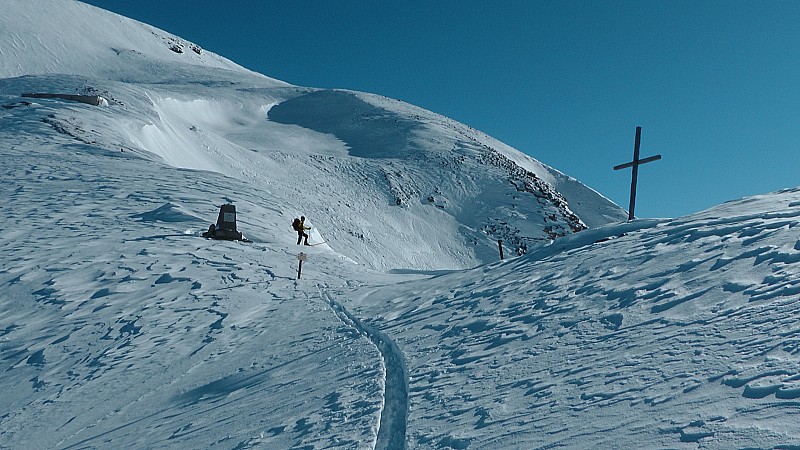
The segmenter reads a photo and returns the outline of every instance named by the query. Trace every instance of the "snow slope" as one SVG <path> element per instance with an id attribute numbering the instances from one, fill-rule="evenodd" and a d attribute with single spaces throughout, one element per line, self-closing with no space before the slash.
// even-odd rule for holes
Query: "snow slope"
<path id="1" fill-rule="evenodd" d="M 1 194 L 7 208 L 0 242 L 0 448 L 302 448 L 306 449 L 491 448 L 799 448 L 798 284 L 800 192 L 795 189 L 732 202 L 687 218 L 622 222 L 623 211 L 578 182 L 465 125 L 407 104 L 367 93 L 299 88 L 246 70 L 164 32 L 70 0 L 45 0 L 50 15 L 42 16 L 36 2 L 10 0 L 1 19 L 0 146 L 3 150 Z M 227 201 L 236 203 L 240 228 L 254 243 L 211 241 L 199 237 Z M 311 219 L 313 247 L 302 247 L 309 256 L 297 280 L 298 250 L 288 223 L 299 213 Z M 108 102 L 100 107 L 56 98 L 36 99 L 20 96 L 30 92 L 99 95 Z M 495 263 L 497 238 L 523 255 Z M 68 19 L 84 32 L 58 25 L 56 18 Z"/>
<path id="2" fill-rule="evenodd" d="M 733 202 L 687 218 L 611 226 L 566 237 L 523 258 L 373 291 L 339 292 L 356 315 L 374 317 L 370 324 L 386 332 L 405 353 L 410 395 L 410 448 L 796 448 L 800 443 L 797 406 L 800 395 L 799 261 L 800 189 Z"/>
<path id="3" fill-rule="evenodd" d="M 523 254 L 530 245 L 586 228 L 623 219 L 624 212 L 598 193 L 479 132 L 441 116 L 404 103 L 368 94 L 295 87 L 247 70 L 168 33 L 71 0 L 47 0 L 47 7 L 60 13 L 40 18 L 40 9 L 29 2 L 13 0 L 0 24 L 9 31 L 0 38 L 0 47 L 11 56 L 0 67 L 7 99 L 13 103 L 23 92 L 98 95 L 110 103 L 107 111 L 58 112 L 52 120 L 60 131 L 77 135 L 82 132 L 66 122 L 94 127 L 100 136 L 79 137 L 102 146 L 155 154 L 170 166 L 211 171 L 248 180 L 265 195 L 281 198 L 291 210 L 282 212 L 280 231 L 297 213 L 304 214 L 329 237 L 353 249 L 352 260 L 384 270 L 398 267 L 465 268 L 497 258 L 497 239 L 502 239 L 508 253 Z M 59 26 L 65 20 L 76 27 Z M 423 237 L 437 235 L 436 241 Z"/>
<path id="4" fill-rule="evenodd" d="M 74 0 L 5 0 L 3 4 L 4 13 L 0 20 L 0 25 L 4 31 L 0 39 L 0 74 L 5 77 L 58 73 L 116 80 L 150 80 L 157 83 L 168 79 L 159 70 L 187 64 L 212 69 L 232 70 L 260 78 L 265 78 L 213 53 L 205 51 L 197 45 L 153 27 Z M 283 84 L 272 79 L 275 84 Z"/>

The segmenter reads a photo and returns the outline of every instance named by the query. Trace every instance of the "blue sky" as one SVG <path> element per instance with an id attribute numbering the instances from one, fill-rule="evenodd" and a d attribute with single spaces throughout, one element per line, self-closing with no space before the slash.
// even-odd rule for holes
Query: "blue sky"
<path id="1" fill-rule="evenodd" d="M 144 0 L 86 0 L 92 4 L 166 30 L 258 72 L 296 85 L 361 90 L 407 101 L 470 125 L 580 180 L 627 209 L 631 171 L 613 171 L 611 167 L 631 160 L 636 126 L 642 126 L 641 157 L 660 153 L 664 159 L 640 167 L 636 217 L 678 217 L 741 197 L 800 185 L 800 20 L 800 1 L 476 1 L 294 1 Z"/>

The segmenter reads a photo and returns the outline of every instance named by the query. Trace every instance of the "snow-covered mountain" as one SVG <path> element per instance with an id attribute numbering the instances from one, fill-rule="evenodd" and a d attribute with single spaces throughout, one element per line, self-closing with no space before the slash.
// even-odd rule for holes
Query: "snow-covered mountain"
<path id="1" fill-rule="evenodd" d="M 78 2 L 49 0 L 38 3 L 11 1 L 1 25 L 9 32 L 0 37 L 4 55 L 0 74 L 4 77 L 2 89 L 13 105 L 22 93 L 57 93 L 98 95 L 110 104 L 107 108 L 64 108 L 52 113 L 46 124 L 68 136 L 103 148 L 155 154 L 172 167 L 211 171 L 247 182 L 264 199 L 248 206 L 237 193 L 221 192 L 209 204 L 216 205 L 225 196 L 237 204 L 244 217 L 274 223 L 268 234 L 285 235 L 292 217 L 304 213 L 330 239 L 355 250 L 349 259 L 375 267 L 465 268 L 497 259 L 497 239 L 503 239 L 508 252 L 522 254 L 533 244 L 624 217 L 621 209 L 584 185 L 481 133 L 439 115 L 398 101 L 364 93 L 294 87 L 249 71 L 181 39 L 154 28 Z M 252 227 L 244 231 L 263 241 L 269 238 Z M 278 211 L 264 211 L 262 203 L 276 201 Z M 41 6 L 60 13 L 41 17 Z"/>
<path id="2" fill-rule="evenodd" d="M 792 190 L 736 201 L 684 219 L 624 222 L 624 211 L 581 183 L 463 124 L 402 102 L 366 93 L 298 87 L 252 72 L 166 32 L 72 0 L 6 0 L 0 22 L 0 142 L 6 218 L 0 240 L 0 448 L 381 448 L 796 448 L 800 445 L 798 327 L 800 190 Z M 198 236 L 215 220 L 220 203 L 236 203 L 240 228 L 253 243 L 206 240 Z M 312 222 L 312 246 L 297 280 L 298 252 L 290 220 L 302 213 Z M 514 258 L 498 263 L 497 239 Z"/>

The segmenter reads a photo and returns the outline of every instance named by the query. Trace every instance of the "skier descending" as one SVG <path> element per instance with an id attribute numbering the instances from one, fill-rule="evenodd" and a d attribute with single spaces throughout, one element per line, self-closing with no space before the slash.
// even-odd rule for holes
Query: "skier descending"
<path id="1" fill-rule="evenodd" d="M 297 245 L 300 245 L 303 240 L 305 240 L 304 245 L 310 245 L 308 242 L 309 235 L 304 231 L 312 229 L 304 225 L 305 217 L 301 216 L 299 219 L 295 218 L 292 224 L 293 229 L 298 233 Z"/>

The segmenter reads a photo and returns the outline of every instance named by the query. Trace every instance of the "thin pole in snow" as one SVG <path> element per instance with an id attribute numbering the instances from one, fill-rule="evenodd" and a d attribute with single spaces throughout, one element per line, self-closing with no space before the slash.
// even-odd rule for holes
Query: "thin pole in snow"
<path id="1" fill-rule="evenodd" d="M 297 274 L 297 279 L 300 279 L 301 276 L 302 264 L 307 258 L 307 254 L 303 253 L 305 252 L 300 252 L 298 255 L 298 260 L 299 262 Z"/>

